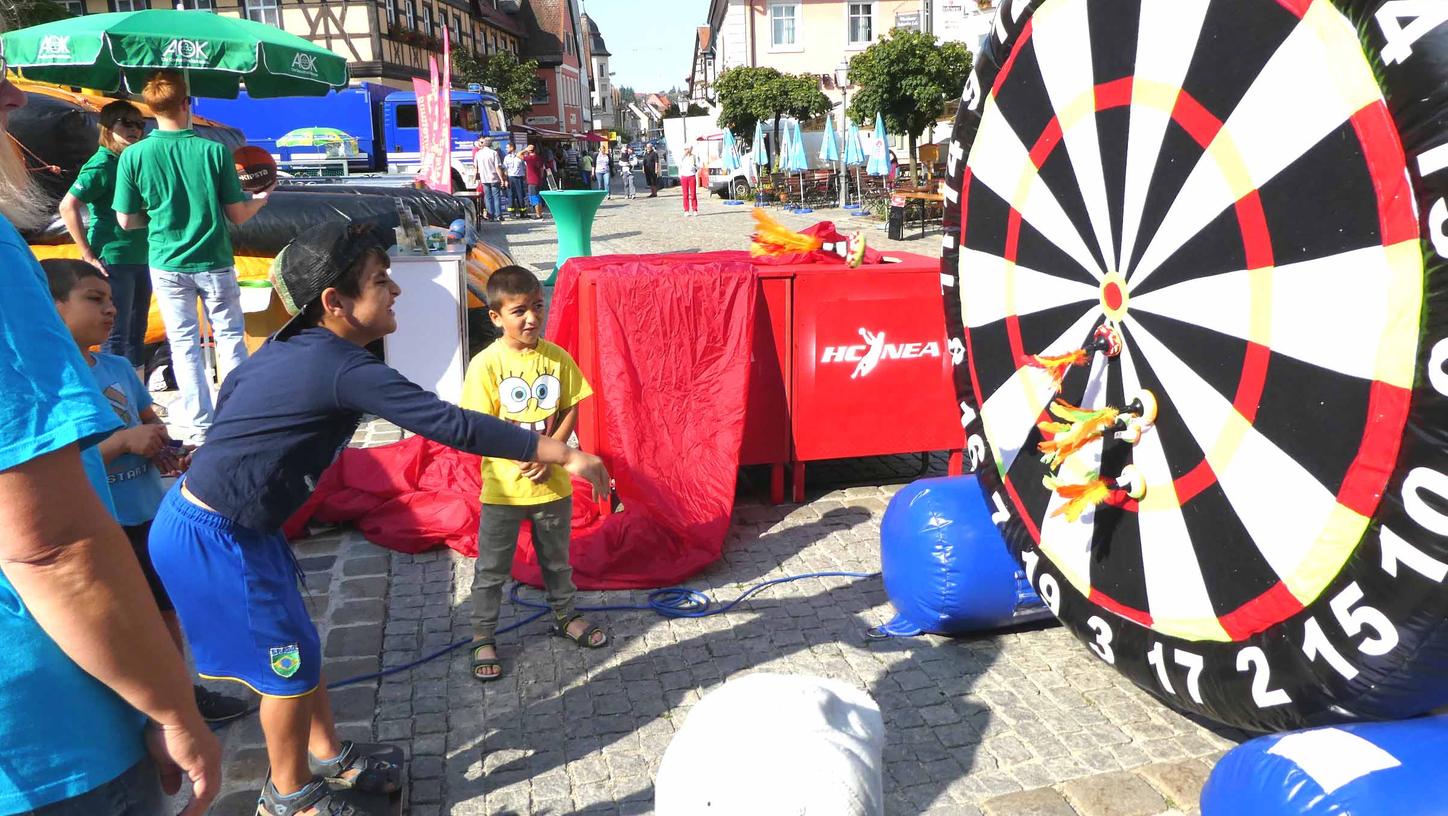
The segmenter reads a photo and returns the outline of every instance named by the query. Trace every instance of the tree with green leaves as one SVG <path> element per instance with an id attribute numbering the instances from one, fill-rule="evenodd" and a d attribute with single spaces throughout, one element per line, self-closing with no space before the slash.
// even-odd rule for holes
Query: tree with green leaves
<path id="1" fill-rule="evenodd" d="M 538 78 L 537 73 L 538 63 L 534 60 L 519 61 L 515 55 L 502 51 L 480 58 L 460 48 L 452 53 L 453 71 L 457 79 L 464 84 L 477 83 L 494 89 L 498 96 L 502 110 L 509 121 L 515 116 L 523 114 L 531 108 Z"/>
<path id="2" fill-rule="evenodd" d="M 59 4 L 50 0 L 0 0 L 0 31 L 18 29 L 75 16 Z"/>
<path id="3" fill-rule="evenodd" d="M 721 109 L 718 120 L 720 126 L 734 131 L 745 138 L 751 138 L 758 121 L 773 120 L 773 144 L 778 145 L 781 120 L 784 115 L 800 119 L 808 119 L 830 111 L 830 99 L 820 90 L 818 78 L 810 74 L 788 75 L 771 68 L 739 66 L 720 73 L 715 83 L 715 90 Z"/>
<path id="4" fill-rule="evenodd" d="M 849 61 L 848 79 L 859 88 L 852 92 L 849 115 L 858 122 L 870 123 L 880 114 L 890 132 L 907 134 L 909 141 L 909 157 L 914 178 L 918 137 L 944 113 L 948 100 L 959 97 L 972 65 L 971 55 L 964 45 L 954 42 L 941 43 L 931 34 L 895 29 Z"/>

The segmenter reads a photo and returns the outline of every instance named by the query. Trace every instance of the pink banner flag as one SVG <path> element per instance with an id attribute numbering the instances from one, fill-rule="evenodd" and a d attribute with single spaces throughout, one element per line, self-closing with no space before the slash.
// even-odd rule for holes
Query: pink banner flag
<path id="1" fill-rule="evenodd" d="M 440 78 L 436 57 L 430 57 L 430 81 L 413 78 L 413 83 L 417 100 L 420 162 L 419 177 L 432 189 L 447 193 L 452 191 L 451 176 L 450 45 L 447 28 L 443 31 L 443 71 Z"/>

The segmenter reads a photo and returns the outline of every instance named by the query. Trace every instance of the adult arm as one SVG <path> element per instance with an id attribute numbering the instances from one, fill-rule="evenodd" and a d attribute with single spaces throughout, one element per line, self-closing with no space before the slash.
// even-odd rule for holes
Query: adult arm
<path id="1" fill-rule="evenodd" d="M 115 189 L 112 200 L 112 207 L 116 214 L 118 225 L 124 230 L 138 230 L 148 227 L 149 219 L 144 212 L 144 203 L 135 182 L 135 174 L 134 152 L 127 152 L 122 155 L 117 165 Z"/>
<path id="2" fill-rule="evenodd" d="M 82 260 L 104 271 L 104 267 L 95 254 L 87 239 L 83 218 L 85 203 L 68 191 L 63 197 L 59 205 L 59 214 L 73 242 L 80 252 Z"/>
<path id="3" fill-rule="evenodd" d="M 248 200 L 226 204 L 224 208 L 225 215 L 230 222 L 236 225 L 244 224 L 258 213 L 268 203 L 270 191 L 275 188 L 275 182 L 265 190 L 255 194 Z"/>
<path id="4" fill-rule="evenodd" d="M 164 763 L 174 762 L 192 779 L 194 799 L 185 814 L 203 814 L 220 786 L 219 744 L 201 719 L 184 662 L 169 636 L 125 536 L 88 487 L 77 445 L 70 445 L 0 472 L 0 567 L 40 627 L 70 659 L 156 723 L 161 731 L 150 740 L 151 751 Z M 174 791 L 175 767 L 162 767 Z"/>
<path id="5" fill-rule="evenodd" d="M 118 223 L 121 228 L 129 231 L 143 229 L 147 227 L 149 223 L 149 219 L 147 215 L 143 213 L 124 213 L 118 211 L 116 214 Z"/>

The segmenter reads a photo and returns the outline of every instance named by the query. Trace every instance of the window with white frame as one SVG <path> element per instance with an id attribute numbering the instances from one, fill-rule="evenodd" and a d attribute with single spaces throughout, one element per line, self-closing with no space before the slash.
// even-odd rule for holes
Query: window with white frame
<path id="1" fill-rule="evenodd" d="M 197 10 L 202 11 L 215 12 L 215 7 L 214 0 L 180 0 L 180 8 L 187 10 Z"/>
<path id="2" fill-rule="evenodd" d="M 849 2 L 847 8 L 847 19 L 848 41 L 849 45 L 866 45 L 873 41 L 873 2 Z"/>
<path id="3" fill-rule="evenodd" d="M 281 28 L 281 15 L 279 5 L 279 0 L 244 0 L 246 18 L 253 21 L 274 26 Z"/>
<path id="4" fill-rule="evenodd" d="M 436 35 L 432 13 L 432 6 L 424 4 L 421 29 L 423 33 L 433 36 Z"/>
<path id="5" fill-rule="evenodd" d="M 775 3 L 770 8 L 771 45 L 775 47 L 797 47 L 800 43 L 799 39 L 800 7 L 799 3 Z"/>
<path id="6" fill-rule="evenodd" d="M 83 0 L 60 0 L 59 5 L 69 13 L 74 16 L 83 16 L 86 12 L 85 5 Z"/>
<path id="7" fill-rule="evenodd" d="M 416 0 L 404 0 L 403 11 L 403 25 L 408 29 L 416 29 L 417 25 L 417 11 Z"/>
<path id="8" fill-rule="evenodd" d="M 114 12 L 125 12 L 147 10 L 150 8 L 149 0 L 110 0 L 110 9 Z"/>
<path id="9" fill-rule="evenodd" d="M 398 21 L 397 12 L 397 5 L 396 0 L 385 0 L 385 13 L 387 24 L 391 27 L 396 25 Z"/>

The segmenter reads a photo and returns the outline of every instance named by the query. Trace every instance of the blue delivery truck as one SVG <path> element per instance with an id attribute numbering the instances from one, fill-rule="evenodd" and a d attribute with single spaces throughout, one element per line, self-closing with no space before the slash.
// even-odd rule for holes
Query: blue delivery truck
<path id="1" fill-rule="evenodd" d="M 362 83 L 322 97 L 294 97 L 251 99 L 243 90 L 237 99 L 196 99 L 195 113 L 242 130 L 250 144 L 271 152 L 283 171 L 291 164 L 301 165 L 321 159 L 346 159 L 349 173 L 378 173 L 411 174 L 420 170 L 417 102 L 414 94 L 374 83 Z M 471 155 L 476 140 L 492 136 L 500 146 L 513 140 L 497 97 L 486 89 L 479 91 L 451 91 L 453 190 L 472 189 L 477 183 Z M 278 140 L 293 130 L 318 127 L 339 129 L 356 139 L 357 149 L 353 155 L 341 155 L 334 149 L 310 146 L 288 147 L 276 145 Z"/>

